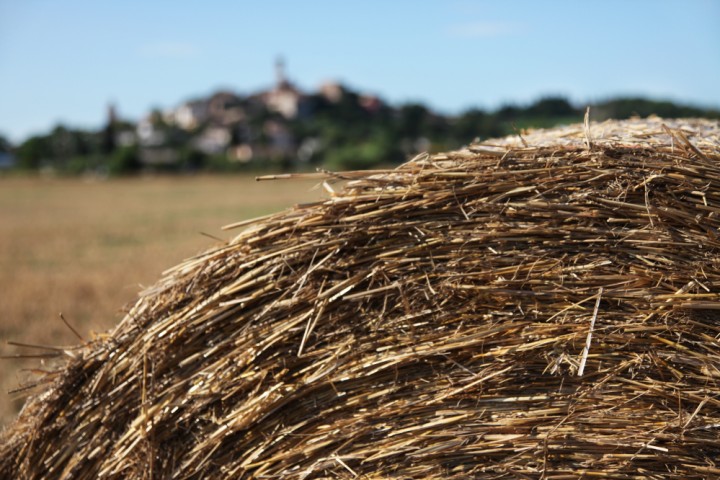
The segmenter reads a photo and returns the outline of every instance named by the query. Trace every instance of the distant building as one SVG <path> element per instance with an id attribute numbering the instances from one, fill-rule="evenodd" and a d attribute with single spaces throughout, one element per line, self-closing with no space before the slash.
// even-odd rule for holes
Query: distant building
<path id="1" fill-rule="evenodd" d="M 203 130 L 201 134 L 194 139 L 194 147 L 199 151 L 211 155 L 215 155 L 225 153 L 231 142 L 232 135 L 228 128 L 219 126 L 210 126 Z"/>
<path id="2" fill-rule="evenodd" d="M 184 130 L 191 130 L 198 127 L 202 123 L 206 122 L 209 117 L 209 102 L 206 100 L 198 100 L 194 101 L 185 102 L 175 109 L 172 115 L 173 119 L 170 123 L 174 123 Z"/>
<path id="3" fill-rule="evenodd" d="M 232 92 L 224 91 L 219 91 L 208 98 L 186 102 L 177 107 L 177 108 L 166 113 L 165 118 L 168 123 L 174 124 L 185 130 L 192 130 L 208 123 L 226 126 L 243 121 L 246 116 L 242 104 L 241 98 Z"/>
<path id="4" fill-rule="evenodd" d="M 208 101 L 208 120 L 212 123 L 225 126 L 244 121 L 246 116 L 243 108 L 241 99 L 234 93 L 225 91 L 221 91 L 212 95 Z"/>
<path id="5" fill-rule="evenodd" d="M 326 100 L 331 103 L 338 103 L 342 98 L 344 94 L 344 89 L 340 83 L 336 82 L 329 81 L 324 83 L 320 86 L 319 92 L 322 97 Z"/>
<path id="6" fill-rule="evenodd" d="M 141 164 L 148 166 L 167 166 L 176 164 L 179 160 L 179 156 L 176 149 L 167 147 L 153 147 L 149 148 L 142 148 L 139 153 Z"/>
<path id="7" fill-rule="evenodd" d="M 115 139 L 117 146 L 122 147 L 127 147 L 136 145 L 138 141 L 137 135 L 134 131 L 126 129 L 126 130 L 119 131 L 116 135 Z"/>
<path id="8" fill-rule="evenodd" d="M 359 101 L 360 105 L 366 110 L 372 113 L 379 111 L 383 106 L 383 104 L 379 97 L 369 94 L 365 94 L 360 96 Z"/>
<path id="9" fill-rule="evenodd" d="M 146 146 L 150 147 L 162 145 L 166 140 L 165 132 L 158 128 L 158 123 L 160 119 L 156 118 L 156 114 L 150 114 L 139 121 L 136 127 L 136 131 L 138 142 L 141 146 Z"/>
<path id="10" fill-rule="evenodd" d="M 254 153 L 252 146 L 248 144 L 242 144 L 228 148 L 228 158 L 234 161 L 242 163 L 246 163 L 252 160 Z"/>
<path id="11" fill-rule="evenodd" d="M 295 142 L 292 134 L 286 125 L 282 122 L 270 120 L 263 125 L 263 131 L 269 140 L 268 145 L 268 155 L 271 157 L 284 157 L 291 156 L 295 151 Z"/>
<path id="12" fill-rule="evenodd" d="M 277 80 L 274 88 L 262 94 L 263 101 L 269 110 L 279 113 L 287 119 L 293 119 L 297 117 L 300 112 L 302 103 L 304 96 L 286 77 L 284 69 L 284 63 L 282 59 L 278 59 L 276 63 L 276 74 Z"/>

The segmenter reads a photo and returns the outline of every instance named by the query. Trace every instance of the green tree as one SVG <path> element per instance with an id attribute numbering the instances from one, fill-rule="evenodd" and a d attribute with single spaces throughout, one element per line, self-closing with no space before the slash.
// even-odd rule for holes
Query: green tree
<path id="1" fill-rule="evenodd" d="M 52 149 L 50 140 L 48 136 L 37 135 L 29 138 L 22 143 L 17 149 L 16 153 L 19 167 L 23 169 L 36 169 L 40 167 L 52 157 Z"/>
<path id="2" fill-rule="evenodd" d="M 180 168 L 189 171 L 196 171 L 201 170 L 207 166 L 208 156 L 202 152 L 190 147 L 185 147 L 180 150 Z"/>
<path id="3" fill-rule="evenodd" d="M 524 114 L 528 116 L 534 116 L 548 118 L 564 117 L 576 115 L 579 115 L 581 112 L 573 107 L 567 99 L 563 97 L 545 97 L 540 99 L 531 105 L 525 110 Z"/>
<path id="4" fill-rule="evenodd" d="M 108 170 L 111 175 L 128 175 L 138 173 L 142 167 L 139 156 L 138 148 L 134 146 L 130 147 L 123 147 L 116 149 L 110 157 L 108 165 Z"/>
<path id="5" fill-rule="evenodd" d="M 480 109 L 475 108 L 466 111 L 456 118 L 451 127 L 451 135 L 456 147 L 472 142 L 475 138 L 484 138 L 501 136 L 504 132 L 496 117 Z"/>
<path id="6" fill-rule="evenodd" d="M 366 169 L 375 167 L 381 164 L 399 163 L 404 157 L 397 143 L 393 141 L 391 136 L 381 133 L 377 133 L 376 135 L 362 142 L 340 146 L 328 151 L 325 157 L 325 166 L 333 170 L 345 170 Z"/>
<path id="7" fill-rule="evenodd" d="M 8 152 L 12 150 L 12 145 L 11 143 L 4 135 L 0 134 L 0 152 Z"/>
<path id="8" fill-rule="evenodd" d="M 398 132 L 401 137 L 410 138 L 416 138 L 421 136 L 425 133 L 430 113 L 428 109 L 424 105 L 416 103 L 403 105 L 398 112 Z"/>
<path id="9" fill-rule="evenodd" d="M 720 111 L 711 109 L 706 109 L 684 105 L 680 105 L 669 101 L 659 101 L 642 98 L 627 97 L 629 98 L 619 98 L 597 103 L 593 105 L 591 111 L 594 118 L 601 119 L 611 118 L 622 119 L 637 116 L 645 117 L 651 115 L 656 115 L 667 118 L 695 117 L 716 118 L 720 118 Z"/>

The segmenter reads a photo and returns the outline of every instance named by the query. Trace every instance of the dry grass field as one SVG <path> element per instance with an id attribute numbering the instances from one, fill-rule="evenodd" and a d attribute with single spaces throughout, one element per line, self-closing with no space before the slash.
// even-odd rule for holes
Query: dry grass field
<path id="1" fill-rule="evenodd" d="M 88 337 L 108 329 L 119 320 L 124 306 L 145 286 L 152 284 L 165 269 L 217 243 L 201 233 L 227 239 L 234 232 L 222 232 L 219 227 L 240 220 L 280 210 L 296 203 L 319 199 L 322 195 L 313 182 L 297 181 L 255 182 L 252 177 L 224 177 L 153 178 L 128 180 L 90 181 L 77 179 L 0 178 L 0 350 L 1 355 L 42 352 L 7 345 L 11 341 L 51 345 L 71 345 L 79 342 L 58 317 L 59 312 L 83 335 Z M 6 424 L 22 406 L 22 395 L 7 393 L 28 378 L 27 368 L 37 368 L 38 361 L 10 359 L 0 362 L 0 425 Z"/>

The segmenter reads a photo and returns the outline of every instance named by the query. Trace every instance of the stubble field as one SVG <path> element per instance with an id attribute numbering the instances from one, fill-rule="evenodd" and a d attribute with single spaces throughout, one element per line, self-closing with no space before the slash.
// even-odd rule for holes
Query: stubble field
<path id="1" fill-rule="evenodd" d="M 317 182 L 295 181 L 255 182 L 251 176 L 222 177 L 152 178 L 102 181 L 72 179 L 0 178 L 0 356 L 43 352 L 9 345 L 9 341 L 57 346 L 78 344 L 78 340 L 59 318 L 60 312 L 85 339 L 105 331 L 120 320 L 123 308 L 146 286 L 151 285 L 165 269 L 218 243 L 210 236 L 229 239 L 235 232 L 223 232 L 219 227 L 233 222 L 281 210 L 294 204 L 321 199 L 322 193 L 313 187 Z M 37 360 L 3 359 L 0 363 L 0 427 L 10 421 L 22 405 L 23 395 L 7 393 L 28 380 L 32 368 L 44 368 Z"/>

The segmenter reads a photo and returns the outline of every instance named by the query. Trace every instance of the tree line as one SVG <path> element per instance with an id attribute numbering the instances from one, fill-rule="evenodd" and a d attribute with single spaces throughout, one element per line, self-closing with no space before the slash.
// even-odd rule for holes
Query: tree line
<path id="1" fill-rule="evenodd" d="M 0 150 L 14 156 L 14 169 L 32 171 L 44 169 L 63 174 L 80 174 L 91 172 L 113 175 L 135 174 L 146 171 L 181 172 L 196 171 L 309 170 L 319 167 L 335 170 L 368 168 L 399 163 L 422 151 L 436 152 L 459 148 L 475 140 L 503 136 L 525 128 L 551 126 L 582 121 L 585 106 L 573 105 L 568 99 L 558 96 L 542 98 L 528 105 L 508 104 L 494 110 L 471 108 L 457 115 L 443 115 L 418 102 L 394 106 L 379 101 L 369 106 L 359 94 L 346 88 L 340 97 L 332 101 L 320 94 L 305 96 L 302 113 L 294 118 L 286 118 L 251 100 L 242 100 L 243 120 L 219 127 L 213 133 L 223 141 L 211 149 L 201 142 L 214 125 L 202 124 L 185 130 L 164 120 L 160 112 L 150 115 L 143 127 L 157 134 L 155 143 L 144 141 L 138 124 L 112 119 L 98 130 L 82 130 L 59 125 L 46 134 L 32 136 L 15 146 L 0 136 Z M 590 104 L 592 120 L 617 119 L 654 115 L 668 118 L 691 117 L 720 118 L 720 111 L 643 98 L 616 98 Z"/>

